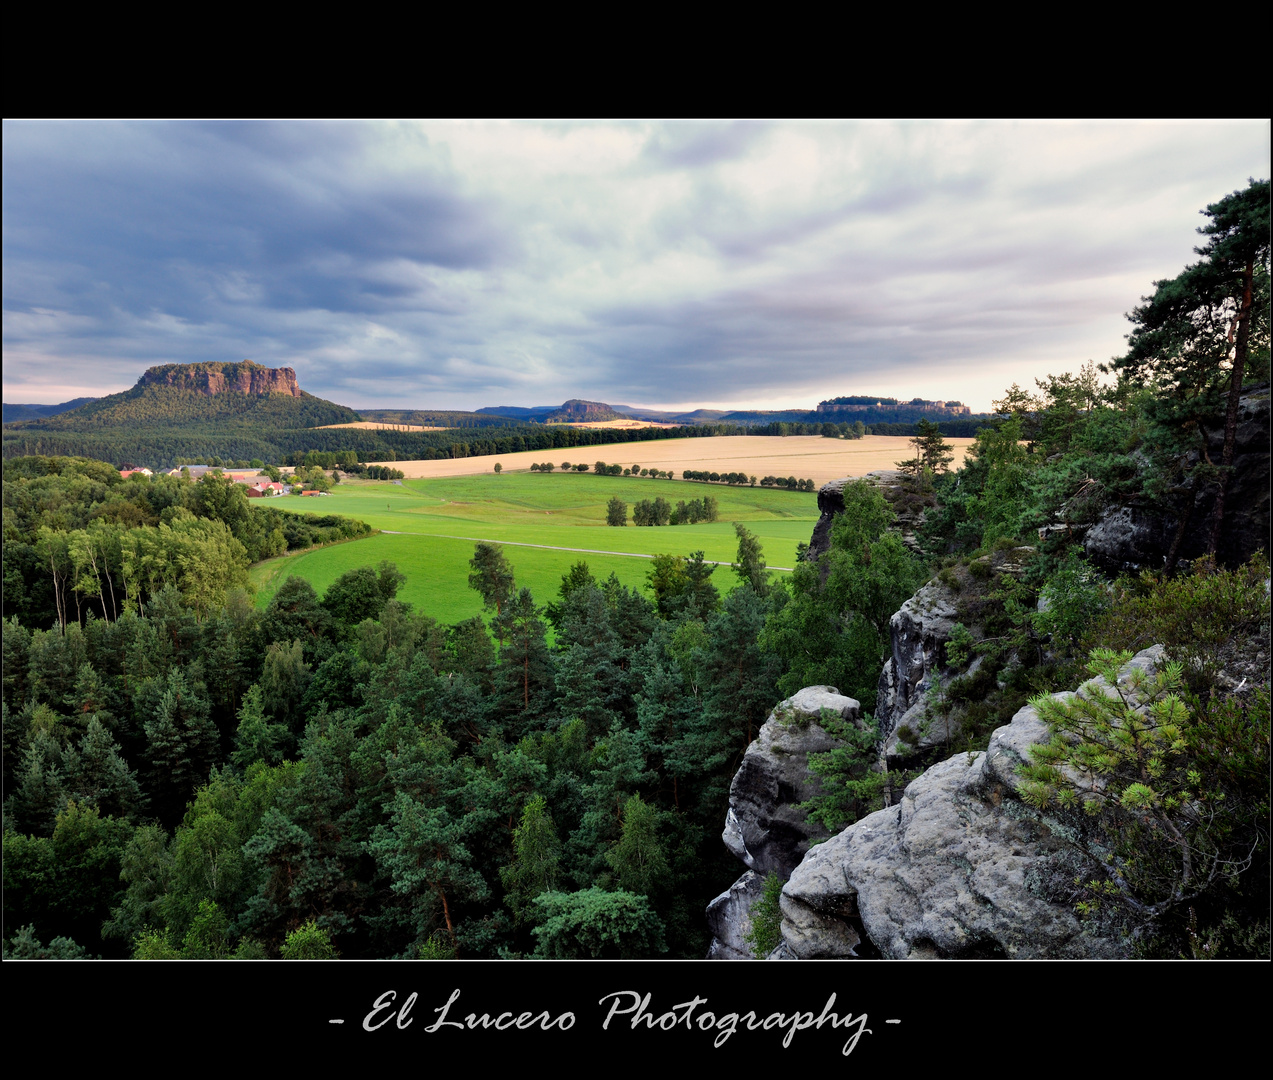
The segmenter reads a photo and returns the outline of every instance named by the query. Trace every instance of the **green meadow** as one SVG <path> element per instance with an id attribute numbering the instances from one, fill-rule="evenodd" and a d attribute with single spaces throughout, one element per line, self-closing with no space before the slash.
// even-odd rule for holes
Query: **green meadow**
<path id="1" fill-rule="evenodd" d="M 441 622 L 452 623 L 481 613 L 480 597 L 466 585 L 475 541 L 499 542 L 516 573 L 517 586 L 529 588 L 540 605 L 556 597 L 561 578 L 577 560 L 585 560 L 598 580 L 613 572 L 625 586 L 644 587 L 650 555 L 665 553 L 685 555 L 701 549 L 709 560 L 729 562 L 737 556 L 734 522 L 741 522 L 760 538 L 768 565 L 792 568 L 798 543 L 808 541 L 818 514 L 815 494 L 756 488 L 557 472 L 545 475 L 526 473 L 388 482 L 346 481 L 322 498 L 284 497 L 269 504 L 289 511 L 340 514 L 360 519 L 382 531 L 374 536 L 262 562 L 251 569 L 258 605 L 264 606 L 287 577 L 297 574 L 308 579 L 320 594 L 346 570 L 388 559 L 408 578 L 398 596 Z M 679 526 L 614 528 L 605 525 L 606 503 L 616 494 L 631 507 L 638 499 L 662 497 L 673 505 L 710 494 L 718 500 L 718 522 Z M 726 592 L 737 580 L 725 565 L 712 578 Z"/>

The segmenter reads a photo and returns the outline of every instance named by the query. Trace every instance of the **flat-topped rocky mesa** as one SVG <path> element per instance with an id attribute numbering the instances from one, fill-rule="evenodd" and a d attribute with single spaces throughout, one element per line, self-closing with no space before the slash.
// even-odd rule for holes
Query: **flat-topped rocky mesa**
<path id="1" fill-rule="evenodd" d="M 260 395 L 274 393 L 282 393 L 295 398 L 302 396 L 294 370 L 290 367 L 269 368 L 248 360 L 240 362 L 207 362 L 191 364 L 169 364 L 149 368 L 142 376 L 136 386 L 170 387 L 208 395 L 227 394 Z"/>

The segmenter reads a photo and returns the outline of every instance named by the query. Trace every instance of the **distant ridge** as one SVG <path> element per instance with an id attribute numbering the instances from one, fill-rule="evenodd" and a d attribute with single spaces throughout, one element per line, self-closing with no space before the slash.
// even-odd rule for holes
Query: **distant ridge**
<path id="1" fill-rule="evenodd" d="M 46 418 L 70 411 L 98 399 L 91 397 L 81 397 L 56 405 L 3 403 L 0 422 L 7 423 L 25 420 Z"/>
<path id="2" fill-rule="evenodd" d="M 486 407 L 477 410 L 478 415 L 499 416 L 526 422 L 552 424 L 557 423 L 599 422 L 624 418 L 624 413 L 605 403 L 572 398 L 559 406 L 520 407 L 512 406 Z"/>
<path id="3" fill-rule="evenodd" d="M 561 407 L 546 418 L 545 423 L 578 422 L 596 422 L 621 419 L 620 415 L 607 404 L 577 399 L 569 399 Z"/>

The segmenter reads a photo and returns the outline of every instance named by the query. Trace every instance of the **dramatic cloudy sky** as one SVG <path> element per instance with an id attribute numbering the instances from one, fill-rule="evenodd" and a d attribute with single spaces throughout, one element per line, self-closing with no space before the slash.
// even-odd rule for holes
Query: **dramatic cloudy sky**
<path id="1" fill-rule="evenodd" d="M 1199 209 L 1269 171 L 1270 124 L 1260 121 L 1194 123 L 5 123 L 3 129 L 3 400 L 46 403 L 125 390 L 151 364 L 246 358 L 296 369 L 305 390 L 359 408 L 556 404 L 569 397 L 662 407 L 810 407 L 823 397 L 860 392 L 963 400 L 980 411 L 1007 386 L 1119 353 L 1129 310 L 1157 278 L 1176 275 L 1193 257 Z"/>

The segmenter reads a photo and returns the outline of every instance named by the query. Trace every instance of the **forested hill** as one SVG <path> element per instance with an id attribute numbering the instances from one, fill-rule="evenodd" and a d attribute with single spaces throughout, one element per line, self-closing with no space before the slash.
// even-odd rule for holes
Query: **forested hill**
<path id="1" fill-rule="evenodd" d="M 19 427 L 27 431 L 96 432 L 109 428 L 166 427 L 188 428 L 211 424 L 218 428 L 302 428 L 358 421 L 356 411 L 301 391 L 291 368 L 270 369 L 247 360 L 239 363 L 210 363 L 154 367 L 146 371 L 131 390 L 90 401 L 80 407 L 54 416 L 24 421 Z"/>
<path id="2" fill-rule="evenodd" d="M 111 462 L 128 461 L 169 469 L 181 458 L 206 458 L 278 460 L 286 451 L 309 447 L 314 438 L 304 433 L 326 425 L 360 421 L 357 411 L 303 392 L 291 368 L 271 369 L 247 360 L 237 363 L 209 363 L 157 366 L 146 371 L 131 390 L 94 400 L 62 414 L 4 424 L 4 458 L 27 455 L 82 456 Z"/>

